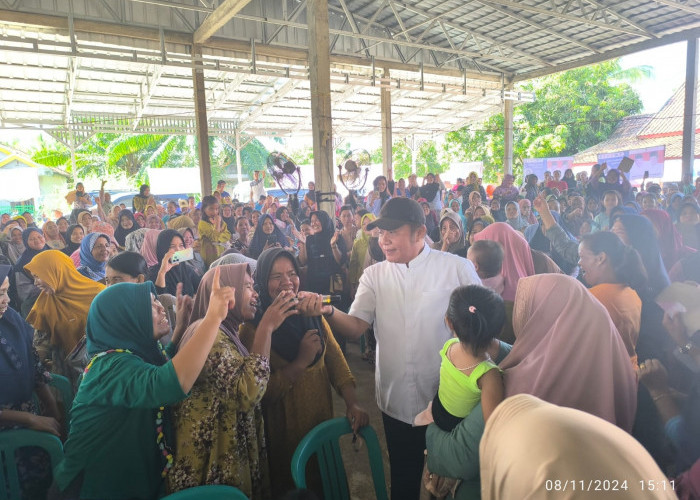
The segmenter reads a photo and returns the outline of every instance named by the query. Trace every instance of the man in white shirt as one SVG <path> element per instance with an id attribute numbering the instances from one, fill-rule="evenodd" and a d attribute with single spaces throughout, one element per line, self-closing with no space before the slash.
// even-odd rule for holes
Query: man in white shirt
<path id="1" fill-rule="evenodd" d="M 451 292 L 458 286 L 481 283 L 472 263 L 458 256 L 433 250 L 425 242 L 426 229 L 424 212 L 417 202 L 408 198 L 392 198 L 382 207 L 379 218 L 369 225 L 368 230 L 379 228 L 379 243 L 387 260 L 367 268 L 361 277 L 357 295 L 347 315 L 331 306 L 321 306 L 319 296 L 302 300 L 298 306 L 302 314 L 323 313 L 334 333 L 357 339 L 373 324 L 377 343 L 377 359 L 375 377 L 377 403 L 382 413 L 390 460 L 392 500 L 418 500 L 424 455 L 426 427 L 413 427 L 414 418 L 432 401 L 438 387 L 440 363 L 439 351 L 452 335 L 445 323 L 444 318 Z"/>
<path id="2" fill-rule="evenodd" d="M 256 201 L 262 196 L 266 196 L 267 194 L 264 185 L 265 172 L 262 173 L 262 178 L 260 175 L 260 171 L 255 170 L 254 173 L 254 180 L 250 182 L 251 190 L 251 200 Z"/>

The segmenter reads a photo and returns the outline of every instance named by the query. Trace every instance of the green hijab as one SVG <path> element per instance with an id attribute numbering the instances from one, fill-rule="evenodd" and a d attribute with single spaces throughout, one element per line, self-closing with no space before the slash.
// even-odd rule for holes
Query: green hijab
<path id="1" fill-rule="evenodd" d="M 158 341 L 154 339 L 152 317 L 151 294 L 157 294 L 152 281 L 139 284 L 127 283 L 117 284 L 105 289 L 95 297 L 90 308 L 87 321 L 87 350 L 90 357 L 105 351 L 117 349 L 126 349 L 148 363 L 159 366 L 164 364 L 167 360 Z"/>

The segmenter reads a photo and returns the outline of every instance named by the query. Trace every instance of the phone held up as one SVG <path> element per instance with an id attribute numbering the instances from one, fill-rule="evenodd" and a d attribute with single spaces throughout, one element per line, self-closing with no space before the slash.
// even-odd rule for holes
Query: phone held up
<path id="1" fill-rule="evenodd" d="M 178 251 L 173 254 L 171 261 L 174 264 L 179 263 L 191 260 L 194 258 L 194 253 L 192 247 L 184 250 Z"/>

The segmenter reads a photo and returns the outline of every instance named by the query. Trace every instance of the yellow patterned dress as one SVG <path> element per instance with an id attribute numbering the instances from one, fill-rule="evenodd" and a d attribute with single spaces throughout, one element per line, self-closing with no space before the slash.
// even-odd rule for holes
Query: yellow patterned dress
<path id="1" fill-rule="evenodd" d="M 270 498 L 270 481 L 263 418 L 260 402 L 266 390 L 270 374 L 270 366 L 267 358 L 253 353 L 244 357 L 233 342 L 220 330 L 203 369 L 188 398 L 174 407 L 174 417 L 176 442 L 174 466 L 168 475 L 169 492 L 206 484 L 221 484 L 237 487 L 251 499 L 256 500 Z"/>
<path id="2" fill-rule="evenodd" d="M 278 498 L 294 487 L 291 475 L 291 459 L 297 446 L 303 437 L 317 425 L 334 417 L 331 387 L 339 393 L 348 384 L 355 384 L 354 378 L 343 354 L 333 335 L 327 322 L 322 319 L 322 331 L 325 348 L 319 360 L 311 366 L 292 384 L 280 371 L 289 363 L 272 349 L 270 359 L 271 374 L 267 390 L 263 399 L 263 406 L 268 444 L 272 482 L 273 498 Z M 240 338 L 244 345 L 251 347 L 255 334 L 255 327 L 247 322 L 240 327 Z M 311 489 L 318 489 L 319 481 L 313 477 L 315 472 L 311 471 Z"/>

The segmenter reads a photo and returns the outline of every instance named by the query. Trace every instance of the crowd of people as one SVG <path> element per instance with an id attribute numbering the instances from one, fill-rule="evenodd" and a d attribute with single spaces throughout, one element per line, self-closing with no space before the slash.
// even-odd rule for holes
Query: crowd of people
<path id="1" fill-rule="evenodd" d="M 220 180 L 213 195 L 159 204 L 144 184 L 130 207 L 113 204 L 104 184 L 93 200 L 80 182 L 68 196 L 73 212 L 37 223 L 32 213 L 0 217 L 0 377 L 7 381 L 0 393 L 0 430 L 27 428 L 58 435 L 64 443 L 65 458 L 51 471 L 43 454 L 32 449 L 15 457 L 25 498 L 73 499 L 151 499 L 199 485 L 222 484 L 238 487 L 250 499 L 323 498 L 319 468 L 309 467 L 308 492 L 295 491 L 290 465 L 296 446 L 313 427 L 333 417 L 333 389 L 342 398 L 353 432 L 371 423 L 357 396 L 371 387 L 358 387 L 345 356 L 347 340 L 361 340 L 363 358 L 374 366 L 376 398 L 389 454 L 391 498 L 399 500 L 447 497 L 461 499 L 548 498 L 564 491 L 614 491 L 619 498 L 700 498 L 700 341 L 695 311 L 658 299 L 678 282 L 692 282 L 685 297 L 700 308 L 700 179 L 633 188 L 622 172 L 598 164 L 588 173 L 546 172 L 542 182 L 532 173 L 518 186 L 510 174 L 498 186 L 485 188 L 475 172 L 447 187 L 437 174 L 394 180 L 379 175 L 366 197 L 354 192 L 322 207 L 312 182 L 303 200 L 292 194 L 284 205 L 264 191 L 264 175 L 255 174 L 249 201 L 233 200 Z M 77 392 L 67 420 L 47 384 L 53 373 L 67 377 Z"/>

